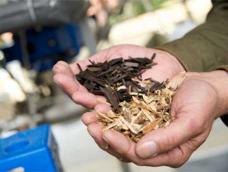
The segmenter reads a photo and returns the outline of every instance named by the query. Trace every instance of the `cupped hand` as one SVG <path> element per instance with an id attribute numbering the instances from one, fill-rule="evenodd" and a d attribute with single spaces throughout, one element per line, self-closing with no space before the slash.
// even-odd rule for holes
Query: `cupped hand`
<path id="1" fill-rule="evenodd" d="M 217 78 L 221 78 L 220 75 L 225 75 L 218 72 L 213 72 L 204 74 L 196 73 L 188 73 L 186 78 L 178 90 L 172 102 L 171 113 L 175 119 L 170 125 L 164 128 L 158 129 L 150 132 L 146 135 L 136 144 L 120 133 L 113 130 L 103 131 L 96 118 L 96 112 L 88 112 L 84 114 L 82 120 L 87 125 L 88 131 L 100 148 L 115 156 L 119 159 L 125 162 L 133 162 L 138 165 L 151 166 L 160 166 L 164 165 L 172 167 L 179 167 L 188 160 L 191 155 L 207 138 L 211 130 L 214 119 L 224 112 L 224 108 L 222 107 L 223 101 L 222 96 L 217 88 L 219 84 L 216 80 Z M 110 108 L 99 105 L 97 105 L 94 110 L 101 112 L 106 112 Z"/>
<path id="2" fill-rule="evenodd" d="M 90 64 L 89 60 L 96 62 L 102 62 L 110 60 L 118 57 L 129 58 L 129 56 L 134 57 L 146 57 L 150 58 L 156 52 L 156 56 L 154 62 L 158 64 L 154 66 L 143 74 L 143 78 L 147 78 L 151 77 L 156 80 L 161 81 L 171 78 L 180 72 L 185 70 L 175 57 L 166 52 L 160 50 L 154 49 L 144 48 L 139 46 L 131 45 L 119 45 L 108 49 L 106 49 L 96 54 L 88 59 L 70 64 L 62 61 L 58 62 L 53 68 L 54 77 L 53 75 L 54 80 L 61 89 L 75 102 L 84 106 L 88 108 L 94 108 L 96 105 L 104 103 L 105 99 L 101 96 L 97 96 L 91 93 L 76 80 L 75 75 L 79 73 L 80 71 L 78 67 L 77 63 L 81 66 L 84 71 L 89 64 Z"/>

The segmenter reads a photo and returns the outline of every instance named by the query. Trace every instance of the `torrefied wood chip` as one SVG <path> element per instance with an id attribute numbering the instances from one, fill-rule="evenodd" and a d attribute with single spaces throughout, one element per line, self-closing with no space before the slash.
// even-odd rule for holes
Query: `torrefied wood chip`
<path id="1" fill-rule="evenodd" d="M 128 102 L 124 101 L 119 103 L 120 108 L 119 112 L 115 112 L 111 110 L 106 113 L 98 113 L 98 121 L 103 124 L 105 130 L 109 129 L 113 129 L 122 133 L 128 137 L 135 142 L 139 141 L 144 135 L 153 130 L 164 127 L 168 125 L 174 120 L 170 113 L 172 100 L 178 87 L 184 79 L 184 75 L 182 74 L 168 82 L 166 82 L 164 87 L 152 92 L 148 92 L 147 94 L 140 93 L 140 96 L 138 93 L 134 92 L 131 93 L 132 99 Z M 145 87 L 152 83 L 147 80 L 144 84 L 146 84 Z M 175 88 L 171 87 L 173 84 Z"/>

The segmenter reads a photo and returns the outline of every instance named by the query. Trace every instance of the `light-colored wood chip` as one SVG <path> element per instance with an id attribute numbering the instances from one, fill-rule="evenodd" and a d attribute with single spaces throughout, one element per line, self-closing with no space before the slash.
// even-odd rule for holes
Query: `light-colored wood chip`
<path id="1" fill-rule="evenodd" d="M 106 113 L 98 113 L 98 121 L 104 125 L 104 130 L 110 129 L 114 129 L 122 133 L 131 139 L 135 142 L 139 141 L 144 135 L 151 131 L 162 127 L 166 127 L 168 125 L 172 122 L 173 118 L 170 113 L 172 100 L 177 88 L 178 88 L 185 78 L 184 74 L 182 74 L 170 81 L 165 83 L 165 87 L 152 92 L 146 94 L 131 92 L 132 100 L 128 102 L 124 101 L 119 104 L 121 110 L 117 113 L 111 110 Z M 144 84 L 150 84 L 149 80 L 144 82 Z"/>

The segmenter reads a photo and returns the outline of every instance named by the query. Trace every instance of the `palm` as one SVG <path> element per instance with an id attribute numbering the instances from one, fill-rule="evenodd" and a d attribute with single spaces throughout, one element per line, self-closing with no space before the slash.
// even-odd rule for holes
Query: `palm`
<path id="1" fill-rule="evenodd" d="M 102 62 L 110 60 L 119 57 L 128 58 L 129 56 L 134 57 L 146 57 L 150 58 L 155 52 L 157 55 L 154 61 L 158 64 L 152 68 L 148 70 L 143 74 L 143 78 L 147 78 L 151 77 L 156 80 L 163 81 L 174 76 L 178 73 L 184 70 L 177 60 L 169 54 L 160 50 L 144 48 L 142 47 L 130 45 L 119 45 L 121 46 L 116 46 L 102 51 L 89 58 L 91 60 L 95 62 Z M 55 65 L 53 69 L 54 75 L 54 79 L 59 86 L 77 103 L 84 105 L 86 107 L 93 108 L 104 100 L 100 97 L 92 94 L 88 92 L 86 88 L 81 85 L 76 80 L 74 76 L 80 72 L 76 63 L 74 63 L 69 65 L 64 62 L 60 62 Z M 89 59 L 77 62 L 82 68 L 84 70 L 90 64 Z"/>
<path id="2" fill-rule="evenodd" d="M 218 95 L 212 86 L 206 82 L 196 77 L 197 78 L 190 76 L 184 81 L 174 98 L 172 105 L 172 115 L 175 116 L 175 120 L 166 128 L 162 128 L 149 133 L 145 136 L 136 144 L 131 141 L 121 134 L 114 131 L 108 131 L 104 134 L 101 127 L 97 122 L 95 112 L 91 112 L 83 114 L 83 121 L 87 126 L 89 132 L 99 146 L 118 158 L 122 157 L 122 160 L 133 162 L 139 165 L 157 166 L 166 165 L 176 167 L 181 165 L 186 162 L 193 152 L 196 149 L 205 141 L 211 129 L 214 119 L 219 112 L 215 111 L 217 108 Z M 156 157 L 149 156 L 145 157 L 141 157 L 143 143 L 145 143 L 152 140 L 157 143 L 158 151 Z M 105 111 L 106 110 L 97 104 L 96 109 Z M 107 150 L 107 144 L 111 146 Z M 146 149 L 147 153 L 150 149 Z"/>

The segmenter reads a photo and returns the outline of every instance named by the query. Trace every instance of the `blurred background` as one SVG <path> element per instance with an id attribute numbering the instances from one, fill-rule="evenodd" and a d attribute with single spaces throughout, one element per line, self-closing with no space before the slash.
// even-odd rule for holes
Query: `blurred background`
<path id="1" fill-rule="evenodd" d="M 80 106 L 75 104 L 62 92 L 57 88 L 52 79 L 52 67 L 59 60 L 70 62 L 87 58 L 96 52 L 114 45 L 129 43 L 149 47 L 153 47 L 180 38 L 187 32 L 204 22 L 207 14 L 212 6 L 210 0 L 0 0 L 0 137 L 3 139 L 20 131 L 24 131 L 39 125 L 46 123 L 50 124 L 58 145 L 58 152 L 63 169 L 67 172 L 98 172 L 102 171 L 117 172 L 145 172 L 149 171 L 162 172 L 189 172 L 193 171 L 210 172 L 228 172 L 227 162 L 228 156 L 228 130 L 219 119 L 215 123 L 214 127 L 208 139 L 193 155 L 187 164 L 177 170 L 166 167 L 153 168 L 149 167 L 138 167 L 132 164 L 122 164 L 118 160 L 99 149 L 90 137 L 80 120 L 81 114 L 87 110 Z"/>

